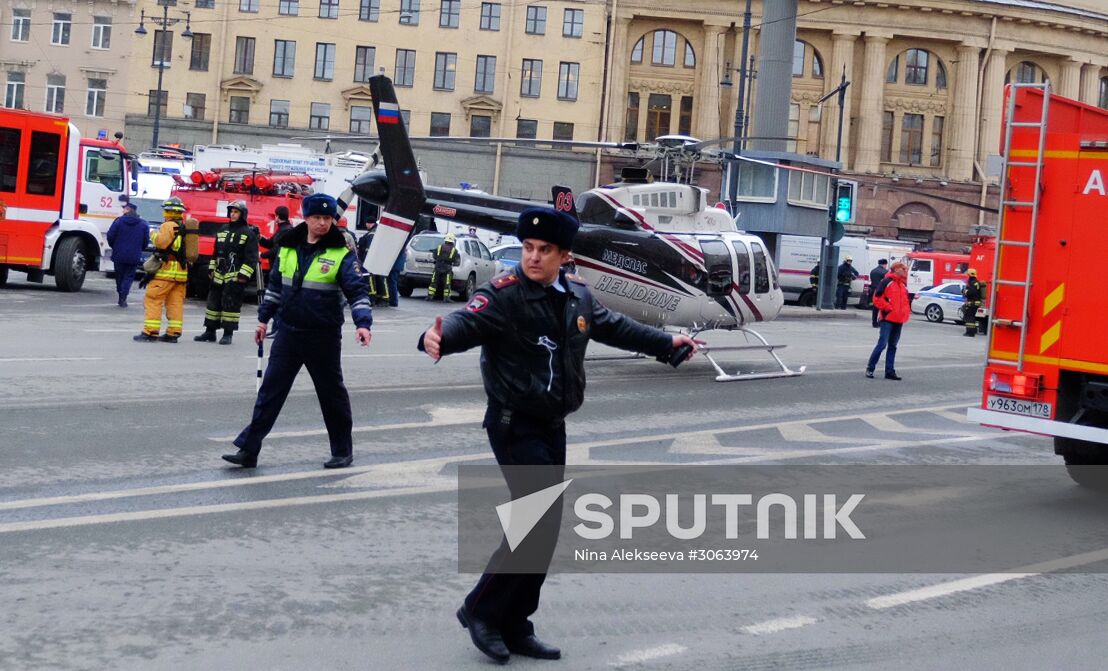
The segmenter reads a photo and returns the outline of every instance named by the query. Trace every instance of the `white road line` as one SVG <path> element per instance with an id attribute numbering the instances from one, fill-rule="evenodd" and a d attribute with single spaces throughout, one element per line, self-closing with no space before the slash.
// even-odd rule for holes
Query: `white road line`
<path id="1" fill-rule="evenodd" d="M 790 442 L 844 443 L 856 443 L 857 439 L 853 438 L 829 436 L 807 424 L 788 424 L 777 427 L 778 431 L 784 440 Z"/>
<path id="2" fill-rule="evenodd" d="M 1108 560 L 1108 548 L 1015 568 L 1010 572 L 979 575 L 921 588 L 870 599 L 864 603 L 870 609 L 881 610 L 901 605 L 929 600 L 949 595 L 1056 571 L 1083 566 Z"/>
<path id="3" fill-rule="evenodd" d="M 0 358 L 0 363 L 42 362 L 55 362 L 78 361 L 97 361 L 104 360 L 104 357 L 14 357 L 12 358 Z"/>
<path id="4" fill-rule="evenodd" d="M 801 628 L 817 622 L 817 619 L 809 616 L 793 616 L 795 617 L 780 618 L 742 627 L 741 631 L 753 635 L 762 635 L 776 633 L 783 631 Z"/>
<path id="5" fill-rule="evenodd" d="M 484 412 L 484 405 L 478 410 L 474 410 L 475 405 L 466 408 L 454 409 L 446 409 L 432 408 L 429 412 L 432 418 L 428 421 L 402 423 L 387 425 L 379 425 L 359 426 L 352 428 L 352 433 L 368 433 L 381 431 L 446 427 L 478 423 L 483 420 Z M 298 438 L 327 435 L 326 429 L 312 429 L 314 430 L 274 432 L 267 435 L 267 439 L 284 438 Z M 209 437 L 210 442 L 226 443 L 234 440 L 238 435 Z"/>
<path id="6" fill-rule="evenodd" d="M 621 655 L 610 662 L 610 666 L 618 668 L 640 664 L 662 658 L 680 654 L 686 651 L 688 647 L 675 643 L 671 643 L 653 647 L 629 652 Z"/>

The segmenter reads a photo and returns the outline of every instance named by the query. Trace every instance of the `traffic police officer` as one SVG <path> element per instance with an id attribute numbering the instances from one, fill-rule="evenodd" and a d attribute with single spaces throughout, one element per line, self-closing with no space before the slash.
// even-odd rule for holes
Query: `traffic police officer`
<path id="1" fill-rule="evenodd" d="M 148 276 L 144 278 L 142 285 L 147 287 L 143 303 L 145 311 L 143 331 L 132 339 L 139 342 L 159 341 L 177 343 L 182 332 L 184 307 L 188 277 L 188 267 L 183 232 L 185 207 L 180 198 L 172 197 L 163 202 L 163 222 L 157 232 L 152 232 L 150 236 L 155 249 L 154 253 L 164 259 L 152 278 Z M 165 333 L 159 337 L 163 308 L 168 322 Z"/>
<path id="2" fill-rule="evenodd" d="M 498 276 L 478 290 L 464 309 L 436 319 L 435 325 L 421 336 L 419 347 L 434 359 L 482 345 L 481 369 L 489 404 L 483 422 L 499 465 L 544 465 L 542 483 L 520 483 L 508 470 L 504 472 L 514 499 L 562 479 L 567 454 L 564 417 L 582 405 L 585 384 L 584 355 L 589 340 L 665 358 L 691 356 L 698 342 L 685 335 L 673 336 L 608 310 L 592 296 L 586 282 L 560 268 L 568 261 L 578 222 L 566 214 L 549 208 L 529 208 L 520 214 L 516 234 L 524 246 L 518 270 Z M 477 648 L 501 664 L 512 654 L 558 660 L 561 651 L 537 639 L 529 617 L 536 611 L 545 574 L 496 573 L 510 552 L 503 542 L 457 615 Z M 537 543 L 538 555 L 548 564 L 556 543 L 562 508 L 560 502 L 552 508 L 523 543 Z"/>
<path id="3" fill-rule="evenodd" d="M 963 335 L 969 337 L 975 337 L 978 329 L 977 313 L 983 299 L 983 287 L 977 278 L 977 271 L 971 267 L 967 272 L 966 282 L 962 292 L 965 299 L 961 311 L 964 324 L 966 329 Z"/>
<path id="4" fill-rule="evenodd" d="M 254 277 L 258 260 L 258 241 L 257 230 L 247 224 L 247 204 L 242 200 L 236 200 L 227 206 L 228 226 L 217 233 L 213 258 L 209 262 L 208 274 L 210 282 L 204 324 L 205 332 L 193 338 L 199 342 L 216 342 L 216 329 L 222 326 L 224 332 L 218 343 L 226 346 L 232 343 L 233 333 L 238 327 L 245 285 Z"/>
<path id="5" fill-rule="evenodd" d="M 252 420 L 233 442 L 240 451 L 223 456 L 224 460 L 248 468 L 255 468 L 262 441 L 272 428 L 301 367 L 306 366 L 313 380 L 329 437 L 332 458 L 324 464 L 324 468 L 342 468 L 352 464 L 352 418 L 349 397 L 343 382 L 340 360 L 344 297 L 350 306 L 358 340 L 363 347 L 370 344 L 372 316 L 366 285 L 359 272 L 356 255 L 348 248 L 344 234 L 335 224 L 338 213 L 337 201 L 327 194 L 313 194 L 303 200 L 302 207 L 305 221 L 281 238 L 277 267 L 271 270 L 268 287 L 258 313 L 255 342 L 260 344 L 265 337 L 269 319 L 280 313 L 281 324 L 255 405 Z"/>

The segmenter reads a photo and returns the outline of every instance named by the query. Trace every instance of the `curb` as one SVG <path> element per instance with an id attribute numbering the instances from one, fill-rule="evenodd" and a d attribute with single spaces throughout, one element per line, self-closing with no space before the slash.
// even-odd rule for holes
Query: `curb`
<path id="1" fill-rule="evenodd" d="M 845 310 L 830 309 L 818 310 L 811 308 L 795 306 L 785 306 L 777 316 L 776 320 L 855 320 L 870 317 L 870 311 L 852 308 Z"/>

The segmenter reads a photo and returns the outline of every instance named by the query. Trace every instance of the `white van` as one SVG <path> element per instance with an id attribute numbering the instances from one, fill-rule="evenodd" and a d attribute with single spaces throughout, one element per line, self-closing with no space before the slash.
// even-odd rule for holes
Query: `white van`
<path id="1" fill-rule="evenodd" d="M 786 301 L 795 301 L 804 306 L 815 305 L 815 293 L 811 288 L 809 277 L 813 266 L 819 262 L 821 238 L 808 236 L 781 235 L 778 240 L 777 257 L 781 286 L 785 294 Z M 838 253 L 833 265 L 836 267 L 849 256 L 860 275 L 851 285 L 851 298 L 857 299 L 859 307 L 868 307 L 869 271 L 876 266 L 879 259 L 884 258 L 891 262 L 904 259 L 914 248 L 913 244 L 895 240 L 848 237 L 843 238 L 836 243 Z"/>

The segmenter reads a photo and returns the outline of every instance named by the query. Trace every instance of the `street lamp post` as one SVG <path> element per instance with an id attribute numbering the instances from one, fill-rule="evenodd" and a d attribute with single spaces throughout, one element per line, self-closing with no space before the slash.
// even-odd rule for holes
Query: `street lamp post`
<path id="1" fill-rule="evenodd" d="M 817 287 L 816 309 L 820 310 L 831 305 L 825 305 L 825 301 L 829 303 L 832 285 L 832 281 L 838 279 L 831 276 L 834 269 L 832 255 L 834 247 L 832 238 L 836 236 L 836 208 L 833 201 L 829 207 L 825 244 L 822 247 L 820 280 Z M 842 156 L 842 143 L 844 127 L 845 99 L 847 90 L 851 83 L 846 78 L 846 69 L 844 65 L 840 83 L 837 87 L 821 98 L 816 104 L 822 104 L 831 98 L 837 96 L 838 112 L 837 142 L 836 149 L 836 162 L 841 164 Z M 832 179 L 829 188 L 831 194 L 837 194 L 838 181 L 837 177 Z"/>
<path id="2" fill-rule="evenodd" d="M 152 137 L 152 148 L 156 149 L 159 145 L 160 126 L 165 62 L 167 56 L 166 49 L 166 34 L 169 26 L 178 23 L 180 19 L 170 19 L 168 15 L 169 7 L 177 5 L 177 0 L 156 0 L 163 9 L 163 15 L 160 20 L 156 17 L 151 18 L 152 22 L 160 26 L 163 33 L 163 37 L 160 47 L 157 62 L 158 74 L 155 110 Z M 194 36 L 191 31 L 191 12 L 184 12 L 186 23 L 185 29 L 180 36 L 185 39 L 190 39 Z M 143 9 L 140 16 L 140 25 L 136 28 L 135 33 L 141 36 L 147 34 L 144 24 L 145 18 L 145 10 Z"/>
<path id="3" fill-rule="evenodd" d="M 735 114 L 733 150 L 735 157 L 740 156 L 742 151 L 745 121 L 745 102 L 748 76 L 747 65 L 752 14 L 752 0 L 747 0 L 743 17 L 743 36 L 740 63 L 738 97 Z M 737 215 L 737 197 L 739 178 L 739 162 L 737 158 L 732 158 L 730 164 L 728 187 L 729 195 L 729 201 L 732 217 Z"/>

